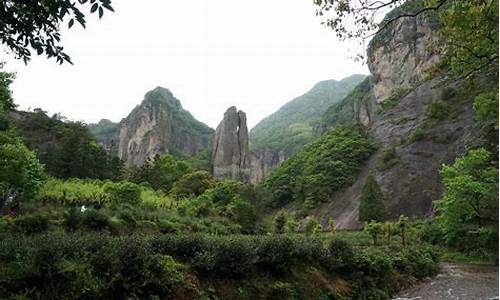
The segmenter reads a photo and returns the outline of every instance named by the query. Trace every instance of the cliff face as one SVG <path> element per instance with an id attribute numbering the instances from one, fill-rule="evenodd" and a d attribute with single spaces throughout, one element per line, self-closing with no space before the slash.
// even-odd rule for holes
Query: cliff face
<path id="1" fill-rule="evenodd" d="M 474 123 L 472 103 L 475 95 L 481 91 L 466 92 L 463 88 L 463 82 L 445 85 L 437 85 L 438 79 L 424 82 L 425 70 L 438 61 L 439 57 L 428 50 L 428 46 L 435 38 L 435 23 L 424 15 L 414 18 L 403 18 L 374 38 L 368 50 L 368 66 L 372 73 L 371 82 L 366 82 L 340 103 L 329 108 L 330 115 L 324 117 L 324 127 L 330 127 L 343 122 L 352 122 L 364 126 L 379 143 L 379 149 L 370 159 L 353 185 L 333 195 L 328 203 L 322 205 L 313 212 L 327 222 L 328 217 L 334 217 L 338 228 L 359 228 L 358 213 L 360 195 L 367 176 L 373 173 L 385 196 L 385 204 L 390 218 L 395 219 L 402 214 L 412 217 L 421 217 L 433 215 L 432 201 L 439 198 L 442 192 L 439 171 L 442 165 L 451 163 L 468 150 L 483 143 L 483 136 Z M 439 114 L 432 113 L 439 109 Z"/>
<path id="2" fill-rule="evenodd" d="M 118 152 L 118 156 L 124 161 L 126 165 L 142 165 L 148 158 L 167 153 L 191 156 L 210 148 L 210 140 L 213 130 L 204 124 L 194 119 L 191 114 L 182 108 L 179 100 L 175 98 L 169 90 L 164 88 L 158 87 L 146 94 L 142 103 L 138 106 L 124 119 L 120 123 Z"/>
<path id="3" fill-rule="evenodd" d="M 262 150 L 258 150 L 252 151 L 251 156 L 251 173 L 250 182 L 254 184 L 258 183 L 271 174 L 271 172 L 281 164 L 286 158 L 284 151 L 279 151 L 268 149 L 264 149 Z"/>
<path id="4" fill-rule="evenodd" d="M 218 125 L 214 135 L 212 153 L 213 175 L 218 178 L 224 178 L 248 182 L 250 179 L 250 169 L 251 161 L 248 140 L 248 129 L 246 123 L 246 114 L 242 111 L 238 111 L 233 105 L 225 112 L 224 117 L 220 124 Z"/>

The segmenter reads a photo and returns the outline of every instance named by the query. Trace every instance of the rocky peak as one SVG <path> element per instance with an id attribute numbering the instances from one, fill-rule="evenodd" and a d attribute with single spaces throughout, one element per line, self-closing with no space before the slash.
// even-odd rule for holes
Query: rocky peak
<path id="1" fill-rule="evenodd" d="M 204 124 L 198 121 L 187 111 L 183 109 L 181 104 L 167 88 L 158 87 L 147 93 L 140 105 L 136 106 L 130 114 L 120 122 L 118 156 L 124 161 L 126 165 L 141 165 L 149 158 L 166 153 L 177 154 L 181 154 L 189 156 L 195 155 L 202 151 L 210 148 L 210 140 L 213 130 Z"/>
<path id="2" fill-rule="evenodd" d="M 423 14 L 417 17 L 411 18 L 401 18 L 397 20 L 376 35 L 370 43 L 367 53 L 368 59 L 368 66 L 372 75 L 373 87 L 373 93 L 377 103 L 382 102 L 395 94 L 400 94 L 404 93 L 408 90 L 414 88 L 422 81 L 426 70 L 438 61 L 438 55 L 432 52 L 429 46 L 436 38 L 435 32 L 439 26 L 433 15 Z M 386 16 L 386 19 L 390 19 L 399 14 L 403 13 L 412 13 L 419 8 L 418 1 L 413 0 L 395 9 Z"/>
<path id="3" fill-rule="evenodd" d="M 250 180 L 250 156 L 248 140 L 248 129 L 246 123 L 246 114 L 242 111 L 238 111 L 235 106 L 231 106 L 224 114 L 223 119 L 216 129 L 213 142 L 212 160 L 213 166 L 213 173 L 215 177 L 232 179 L 247 182 Z"/>

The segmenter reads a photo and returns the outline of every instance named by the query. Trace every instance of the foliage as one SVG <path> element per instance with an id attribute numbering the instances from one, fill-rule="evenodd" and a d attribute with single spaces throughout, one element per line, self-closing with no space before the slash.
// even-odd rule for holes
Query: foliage
<path id="1" fill-rule="evenodd" d="M 0 117 L 4 117 L 2 115 L 7 112 L 15 110 L 15 105 L 12 97 L 12 93 L 9 87 L 12 84 L 16 74 L 2 71 L 4 65 L 0 62 Z M 1 128 L 0 126 L 0 130 L 4 130 Z"/>
<path id="2" fill-rule="evenodd" d="M 365 184 L 363 188 L 360 200 L 359 215 L 359 220 L 363 222 L 378 221 L 383 221 L 387 217 L 387 213 L 386 209 L 384 205 L 384 196 L 377 182 L 371 173 L 366 180 Z"/>
<path id="3" fill-rule="evenodd" d="M 439 63 L 432 71 L 432 76 L 445 76 L 451 78 L 467 78 L 480 72 L 490 75 L 494 78 L 498 78 L 498 0 L 488 1 L 462 0 L 450 0 L 444 8 L 446 8 L 440 11 L 439 16 L 441 26 L 438 32 L 439 36 L 439 42 L 434 45 L 434 51 L 441 54 L 441 58 Z"/>
<path id="4" fill-rule="evenodd" d="M 477 96 L 474 101 L 475 119 L 476 123 L 483 129 L 490 145 L 491 151 L 498 152 L 498 146 L 499 114 L 498 110 L 499 106 L 498 95 L 498 86 L 495 90 L 488 92 L 482 93 Z M 495 77 L 495 84 L 497 83 Z"/>
<path id="5" fill-rule="evenodd" d="M 372 93 L 371 93 L 373 85 L 371 76 L 367 76 L 364 80 L 357 84 L 351 92 L 339 102 L 331 105 L 325 112 L 323 115 L 318 128 L 319 133 L 323 133 L 338 124 L 356 124 L 358 120 L 357 112 L 362 108 L 366 108 L 367 110 L 371 110 L 371 99 Z"/>
<path id="6" fill-rule="evenodd" d="M 35 153 L 31 151 L 22 143 L 20 139 L 10 132 L 0 132 L 0 196 L 5 199 L 10 195 L 16 193 L 25 199 L 35 195 L 43 181 L 43 167 L 36 158 Z"/>
<path id="7" fill-rule="evenodd" d="M 115 179 L 119 176 L 122 166 L 121 162 L 117 157 L 110 154 L 98 144 L 86 125 L 81 122 L 72 122 L 57 114 L 50 117 L 42 109 L 36 109 L 32 112 L 16 112 L 19 118 L 13 118 L 13 123 L 30 148 L 36 150 L 38 158 L 44 164 L 49 175 L 60 178 L 84 178 Z"/>
<path id="8" fill-rule="evenodd" d="M 35 50 L 38 55 L 45 53 L 48 58 L 54 57 L 61 64 L 66 61 L 71 63 L 70 57 L 64 52 L 63 47 L 59 44 L 61 39 L 60 26 L 63 22 L 69 18 L 68 27 L 72 27 L 76 19 L 81 26 L 85 28 L 86 20 L 84 13 L 81 11 L 85 8 L 90 8 L 90 13 L 98 12 L 100 19 L 104 13 L 104 9 L 112 11 L 111 0 L 85 1 L 87 0 L 73 2 L 69 0 L 45 2 L 47 1 L 28 3 L 21 1 L 7 0 L 1 2 L 0 27 L 0 34 L 2 43 L 18 58 L 23 60 L 26 64 L 31 58 L 31 50 Z"/>
<path id="9" fill-rule="evenodd" d="M 269 149 L 277 151 L 283 150 L 285 155 L 289 156 L 298 152 L 307 144 L 313 141 L 312 129 L 330 105 L 338 102 L 344 98 L 357 84 L 363 80 L 365 76 L 361 75 L 354 75 L 338 81 L 331 80 L 318 83 L 309 91 L 303 95 L 296 98 L 284 105 L 276 112 L 260 121 L 250 132 L 250 145 L 253 150 L 260 150 Z"/>
<path id="10" fill-rule="evenodd" d="M 474 250 L 495 253 L 498 245 L 498 168 L 495 163 L 491 163 L 491 153 L 481 148 L 467 152 L 467 156 L 457 159 L 453 165 L 444 165 L 440 172 L 444 186 L 444 196 L 434 203 L 439 215 L 437 219 L 444 233 L 445 241 L 451 246 L 463 251 L 470 251 Z"/>
<path id="11" fill-rule="evenodd" d="M 305 218 L 304 223 L 304 232 L 306 235 L 317 234 L 322 232 L 322 227 L 318 220 L 314 217 L 313 216 L 309 216 Z"/>
<path id="12" fill-rule="evenodd" d="M 107 182 L 103 187 L 104 192 L 108 194 L 109 201 L 115 203 L 119 203 L 138 204 L 141 200 L 141 190 L 139 186 L 133 183 L 125 181 L 121 181 L 115 183 L 111 182 Z"/>
<path id="13" fill-rule="evenodd" d="M 364 229 L 365 230 L 368 232 L 371 237 L 372 237 L 374 246 L 376 246 L 378 244 L 378 240 L 381 235 L 383 234 L 384 230 L 384 224 L 373 220 L 366 224 L 366 225 Z"/>
<path id="14" fill-rule="evenodd" d="M 286 227 L 288 220 L 288 215 L 283 211 L 281 211 L 275 216 L 274 221 L 274 232 L 277 234 L 281 234 L 285 233 Z"/>
<path id="15" fill-rule="evenodd" d="M 339 126 L 332 129 L 326 134 L 300 152 L 283 163 L 264 181 L 264 185 L 272 194 L 271 205 L 278 207 L 296 200 L 303 201 L 310 198 L 315 203 L 328 200 L 329 195 L 352 182 L 363 163 L 376 148 L 374 141 L 365 134 L 361 129 L 345 126 Z"/>
<path id="16" fill-rule="evenodd" d="M 147 160 L 142 166 L 130 168 L 129 173 L 126 177 L 131 181 L 138 184 L 143 183 L 148 183 L 152 188 L 166 192 L 170 191 L 174 183 L 180 179 L 184 175 L 191 171 L 189 167 L 185 162 L 177 160 L 173 155 L 167 154 L 162 156 L 157 156 L 153 161 Z"/>
<path id="17" fill-rule="evenodd" d="M 167 297 L 173 293 L 175 288 L 183 279 L 182 266 L 170 257 L 158 254 L 153 249 L 145 240 L 137 236 L 112 237 L 106 234 L 73 234 L 51 233 L 32 237 L 23 237 L 17 236 L 5 239 L 0 242 L 0 297 L 7 298 L 22 295 L 27 298 L 54 299 L 99 299 L 108 298 L 115 299 L 132 298 Z"/>
<path id="18" fill-rule="evenodd" d="M 381 156 L 377 166 L 378 170 L 383 171 L 387 170 L 400 163 L 400 160 L 398 155 L 397 154 L 396 148 L 395 146 L 391 146 L 390 148 L 384 149 Z"/>
<path id="19" fill-rule="evenodd" d="M 185 174 L 177 181 L 173 184 L 172 188 L 169 193 L 178 198 L 196 197 L 200 195 L 208 189 L 214 186 L 216 182 L 215 178 L 211 174 L 206 171 L 197 171 Z"/>

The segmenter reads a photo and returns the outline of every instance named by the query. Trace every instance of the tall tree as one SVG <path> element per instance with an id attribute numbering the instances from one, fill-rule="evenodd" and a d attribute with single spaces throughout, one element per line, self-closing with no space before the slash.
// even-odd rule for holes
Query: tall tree
<path id="1" fill-rule="evenodd" d="M 387 212 L 383 202 L 384 197 L 382 192 L 380 188 L 373 175 L 369 175 L 363 188 L 360 201 L 359 214 L 359 220 L 363 222 L 380 221 L 385 220 L 387 216 Z"/>

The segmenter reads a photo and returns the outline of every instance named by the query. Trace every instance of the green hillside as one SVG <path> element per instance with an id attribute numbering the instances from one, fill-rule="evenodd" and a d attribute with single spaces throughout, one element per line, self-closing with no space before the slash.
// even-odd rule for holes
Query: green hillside
<path id="1" fill-rule="evenodd" d="M 311 90 L 287 103 L 276 112 L 260 121 L 250 132 L 250 141 L 252 149 L 256 149 L 269 148 L 275 150 L 284 150 L 289 155 L 297 152 L 306 144 L 312 141 L 313 137 L 312 133 L 312 129 L 328 108 L 333 104 L 341 100 L 359 83 L 365 78 L 365 75 L 356 74 L 343 79 L 339 81 L 333 80 L 327 80 L 317 83 Z"/>

